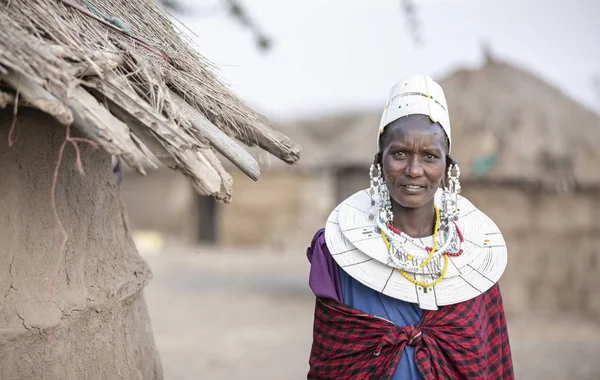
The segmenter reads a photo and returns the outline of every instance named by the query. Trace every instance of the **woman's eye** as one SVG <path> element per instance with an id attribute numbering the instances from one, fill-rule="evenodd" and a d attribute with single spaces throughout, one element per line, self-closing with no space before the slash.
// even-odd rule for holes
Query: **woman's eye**
<path id="1" fill-rule="evenodd" d="M 401 152 L 395 152 L 394 155 L 396 158 L 406 158 L 407 156 L 408 155 L 404 152 L 400 151 Z"/>
<path id="2" fill-rule="evenodd" d="M 425 158 L 429 160 L 433 160 L 437 158 L 435 155 L 431 154 L 426 154 Z"/>

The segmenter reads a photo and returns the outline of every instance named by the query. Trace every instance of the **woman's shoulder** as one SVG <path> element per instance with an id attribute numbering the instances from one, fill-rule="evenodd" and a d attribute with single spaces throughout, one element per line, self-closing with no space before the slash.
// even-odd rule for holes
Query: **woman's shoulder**
<path id="1" fill-rule="evenodd" d="M 317 243 L 323 241 L 324 243 L 325 239 L 325 228 L 319 228 L 315 233 L 313 236 L 311 244 L 311 246 Z"/>
<path id="2" fill-rule="evenodd" d="M 321 228 L 316 231 L 308 248 L 307 249 L 307 257 L 312 264 L 313 257 L 318 256 L 325 256 L 330 253 L 328 252 L 325 240 L 325 228 Z"/>
<path id="3" fill-rule="evenodd" d="M 307 250 L 307 256 L 310 263 L 309 285 L 316 297 L 330 298 L 341 302 L 342 298 L 338 267 L 328 249 L 326 243 L 324 229 L 319 229 L 314 236 L 310 246 Z"/>

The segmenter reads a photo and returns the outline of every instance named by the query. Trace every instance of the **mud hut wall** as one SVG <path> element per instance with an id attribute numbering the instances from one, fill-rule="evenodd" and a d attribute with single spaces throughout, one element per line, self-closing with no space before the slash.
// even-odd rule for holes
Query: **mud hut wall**
<path id="1" fill-rule="evenodd" d="M 81 156 L 86 173 L 84 177 L 75 170 L 75 154 L 72 146 L 67 146 L 58 178 L 56 193 L 57 211 L 69 237 L 64 254 L 60 255 L 61 237 L 52 208 L 51 188 L 60 145 L 64 141 L 65 129 L 46 114 L 26 109 L 19 110 L 16 128 L 18 136 L 15 146 L 7 147 L 8 134 L 13 118 L 11 109 L 0 112 L 0 238 L 0 379 L 162 379 L 162 374 L 142 291 L 151 276 L 149 269 L 137 253 L 127 224 L 123 216 L 123 208 L 111 169 L 110 155 L 80 143 Z"/>
<path id="2" fill-rule="evenodd" d="M 368 188 L 370 184 L 370 180 L 368 175 L 369 171 L 368 167 L 351 166 L 335 169 L 335 177 L 336 205 L 349 197 L 358 191 Z"/>
<path id="3" fill-rule="evenodd" d="M 234 202 L 226 205 L 219 205 L 219 220 L 220 242 L 226 246 L 251 247 L 263 246 L 275 249 L 287 249 L 308 246 L 315 232 L 323 226 L 334 202 L 335 192 L 332 176 L 324 172 L 316 172 L 306 173 L 294 171 L 264 173 L 256 183 L 237 171 L 233 175 L 236 188 L 233 196 Z"/>
<path id="4" fill-rule="evenodd" d="M 198 196 L 186 178 L 178 172 L 163 167 L 157 170 L 150 171 L 146 176 L 142 176 L 132 171 L 127 171 L 121 184 L 121 195 L 126 206 L 127 216 L 132 228 L 138 230 L 156 230 L 170 237 L 178 238 L 185 242 L 193 243 L 197 242 L 200 226 L 201 211 L 197 200 Z"/>
<path id="5" fill-rule="evenodd" d="M 507 313 L 516 315 L 530 312 L 576 314 L 596 320 L 600 320 L 600 279 L 600 223 L 596 217 L 600 212 L 600 191 L 588 191 L 569 194 L 540 193 L 521 188 L 513 188 L 479 185 L 464 187 L 464 195 L 493 219 L 503 232 L 509 249 L 509 260 L 507 269 L 501 281 L 501 285 Z"/>

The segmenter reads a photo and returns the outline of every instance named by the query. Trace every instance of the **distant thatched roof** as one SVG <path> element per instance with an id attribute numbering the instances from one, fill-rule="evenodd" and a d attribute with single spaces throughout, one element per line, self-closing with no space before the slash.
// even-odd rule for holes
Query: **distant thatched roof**
<path id="1" fill-rule="evenodd" d="M 509 64 L 489 59 L 481 70 L 459 70 L 442 81 L 450 108 L 457 157 L 469 171 L 469 175 L 479 175 L 489 180 L 508 181 L 523 181 L 563 190 L 578 186 L 584 187 L 600 185 L 600 170 L 596 169 L 600 161 L 600 115 L 586 108 L 535 75 Z M 489 166 L 484 162 L 489 159 Z"/>
<path id="2" fill-rule="evenodd" d="M 453 138 L 453 154 L 460 164 L 462 177 L 466 179 L 510 183 L 521 183 L 563 190 L 577 187 L 600 187 L 600 126 L 600 116 L 571 99 L 557 89 L 530 73 L 506 63 L 489 60 L 482 68 L 474 70 L 459 70 L 440 81 L 449 104 Z M 279 129 L 303 145 L 304 154 L 298 169 L 312 170 L 325 167 L 366 166 L 372 162 L 375 151 L 376 132 L 380 119 L 380 110 L 370 112 L 329 116 L 282 125 Z"/>
<path id="3" fill-rule="evenodd" d="M 231 195 L 231 178 L 215 155 L 215 149 L 255 180 L 261 172 L 255 159 L 235 142 L 234 137 L 248 145 L 256 145 L 291 164 L 299 158 L 300 148 L 285 136 L 269 127 L 267 121 L 240 100 L 216 78 L 209 63 L 199 55 L 151 0 L 0 0 L 0 109 L 14 103 L 39 109 L 50 114 L 61 123 L 74 125 L 109 153 L 119 156 L 131 166 L 141 172 L 148 161 L 145 155 L 154 155 L 167 166 L 179 170 L 186 175 L 200 192 L 227 201 Z"/>
<path id="4" fill-rule="evenodd" d="M 373 160 L 376 150 L 377 129 L 381 116 L 380 111 L 362 112 L 326 115 L 313 119 L 307 119 L 281 125 L 277 128 L 303 146 L 303 160 L 294 167 L 298 170 L 316 170 L 326 168 L 334 168 L 358 166 L 368 166 Z M 277 169 L 282 166 L 278 163 L 273 161 L 272 168 Z"/>

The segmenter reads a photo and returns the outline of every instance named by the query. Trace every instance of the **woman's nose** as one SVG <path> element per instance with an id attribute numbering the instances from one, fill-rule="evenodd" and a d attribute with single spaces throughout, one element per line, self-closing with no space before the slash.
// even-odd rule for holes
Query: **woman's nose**
<path id="1" fill-rule="evenodd" d="M 409 159 L 408 164 L 405 171 L 406 175 L 410 177 L 418 177 L 423 175 L 423 169 L 422 164 L 418 158 L 412 157 Z"/>

